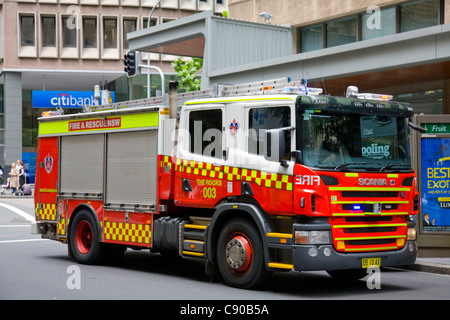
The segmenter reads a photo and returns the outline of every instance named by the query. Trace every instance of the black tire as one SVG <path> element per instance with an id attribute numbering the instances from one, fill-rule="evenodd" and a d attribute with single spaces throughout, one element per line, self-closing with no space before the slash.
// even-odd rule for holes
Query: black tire
<path id="1" fill-rule="evenodd" d="M 262 241 L 258 231 L 254 225 L 244 218 L 238 218 L 230 221 L 224 226 L 219 235 L 217 246 L 217 261 L 220 272 L 223 278 L 230 286 L 247 289 L 251 289 L 259 287 L 265 283 L 269 278 L 272 273 L 265 269 L 264 257 L 264 253 Z"/>
<path id="2" fill-rule="evenodd" d="M 327 273 L 332 277 L 337 280 L 342 281 L 357 281 L 367 276 L 367 270 L 365 269 L 350 269 L 346 270 L 327 270 Z"/>
<path id="3" fill-rule="evenodd" d="M 76 214 L 71 226 L 70 230 L 69 247 L 74 259 L 81 264 L 97 264 L 103 261 L 106 253 L 106 249 L 104 245 L 98 241 L 100 232 L 92 213 L 87 210 L 82 210 Z"/>

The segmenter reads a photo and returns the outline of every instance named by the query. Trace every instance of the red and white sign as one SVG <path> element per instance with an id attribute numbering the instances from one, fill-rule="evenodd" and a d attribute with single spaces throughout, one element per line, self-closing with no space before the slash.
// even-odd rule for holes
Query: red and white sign
<path id="1" fill-rule="evenodd" d="M 120 116 L 115 118 L 99 119 L 95 119 L 76 121 L 69 121 L 68 128 L 69 131 L 92 130 L 93 129 L 101 129 L 120 128 L 121 126 L 121 120 Z"/>

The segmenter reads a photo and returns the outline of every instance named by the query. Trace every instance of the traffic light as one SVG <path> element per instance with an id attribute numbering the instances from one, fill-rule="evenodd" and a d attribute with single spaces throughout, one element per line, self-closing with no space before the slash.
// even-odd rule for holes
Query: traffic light
<path id="1" fill-rule="evenodd" d="M 139 66 L 140 62 L 140 58 L 139 54 L 135 51 L 129 51 L 124 57 L 124 66 L 125 66 L 124 70 L 127 74 L 129 78 L 130 77 L 140 74 L 140 70 Z"/>

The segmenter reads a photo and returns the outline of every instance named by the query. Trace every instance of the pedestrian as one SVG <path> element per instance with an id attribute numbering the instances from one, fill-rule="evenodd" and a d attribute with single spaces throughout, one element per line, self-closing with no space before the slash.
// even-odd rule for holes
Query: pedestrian
<path id="1" fill-rule="evenodd" d="M 17 168 L 19 175 L 19 189 L 21 189 L 25 182 L 25 174 L 23 162 L 21 160 L 17 160 Z"/>
<path id="2" fill-rule="evenodd" d="M 10 176 L 10 187 L 12 190 L 13 195 L 19 187 L 19 175 L 18 171 L 16 167 L 16 163 L 13 162 L 11 165 L 11 170 L 9 174 Z"/>
<path id="3" fill-rule="evenodd" d="M 10 182 L 10 178 L 7 178 L 7 183 L 2 185 L 2 187 L 1 194 L 4 195 L 5 193 L 5 189 L 8 189 L 9 187 Z"/>

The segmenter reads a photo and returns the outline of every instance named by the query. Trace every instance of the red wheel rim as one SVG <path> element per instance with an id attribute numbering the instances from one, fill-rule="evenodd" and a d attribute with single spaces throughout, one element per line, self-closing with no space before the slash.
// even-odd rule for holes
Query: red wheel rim
<path id="1" fill-rule="evenodd" d="M 241 272 L 245 272 L 250 266 L 252 261 L 253 255 L 253 250 L 250 242 L 248 238 L 244 235 L 239 234 L 231 237 L 226 246 L 226 257 L 228 265 L 235 270 Z"/>
<path id="2" fill-rule="evenodd" d="M 78 224 L 76 232 L 76 244 L 77 248 L 80 253 L 84 254 L 88 253 L 92 245 L 93 235 L 91 226 L 89 222 L 85 220 L 83 220 Z"/>

